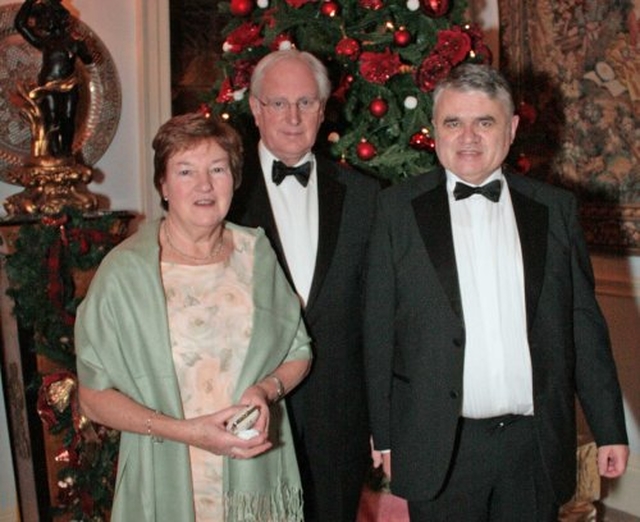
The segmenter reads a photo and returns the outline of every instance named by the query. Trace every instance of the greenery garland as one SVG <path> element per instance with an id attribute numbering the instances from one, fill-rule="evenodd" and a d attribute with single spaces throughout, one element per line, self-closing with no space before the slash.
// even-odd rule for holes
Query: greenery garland
<path id="1" fill-rule="evenodd" d="M 103 212 L 88 214 L 69 208 L 56 217 L 46 216 L 20 226 L 15 243 L 15 252 L 7 256 L 6 267 L 9 284 L 8 295 L 14 299 L 14 314 L 22 330 L 32 333 L 31 351 L 52 361 L 59 370 L 44 374 L 39 369 L 29 386 L 38 390 L 38 412 L 45 427 L 51 434 L 60 437 L 61 445 L 54 458 L 62 465 L 57 476 L 57 503 L 52 507 L 53 515 L 70 515 L 74 521 L 101 521 L 107 518 L 112 501 L 119 437 L 118 432 L 92 423 L 78 411 L 73 332 L 76 310 L 83 296 L 77 295 L 76 276 L 96 268 L 108 252 L 125 237 L 131 214 L 124 212 Z"/>

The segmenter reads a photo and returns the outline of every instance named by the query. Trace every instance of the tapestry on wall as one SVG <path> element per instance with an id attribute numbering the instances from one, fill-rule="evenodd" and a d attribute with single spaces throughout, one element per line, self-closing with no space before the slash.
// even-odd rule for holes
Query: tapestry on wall
<path id="1" fill-rule="evenodd" d="M 522 2 L 499 0 L 502 68 L 514 83 L 516 100 L 521 104 L 521 124 L 513 152 L 515 161 L 526 159 L 530 164 L 530 175 L 570 188 L 580 196 L 587 239 L 592 247 L 604 250 L 640 253 L 640 0 L 526 0 Z"/>

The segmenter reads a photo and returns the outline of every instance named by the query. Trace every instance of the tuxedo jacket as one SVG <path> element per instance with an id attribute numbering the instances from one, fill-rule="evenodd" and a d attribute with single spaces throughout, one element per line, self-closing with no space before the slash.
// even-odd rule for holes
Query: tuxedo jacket
<path id="1" fill-rule="evenodd" d="M 375 448 L 391 448 L 392 491 L 414 502 L 433 498 L 443 485 L 451 460 L 462 405 L 465 328 L 456 263 L 444 169 L 438 169 L 390 188 L 380 194 L 367 265 L 365 311 L 365 346 L 369 402 Z M 586 245 L 577 217 L 577 202 L 570 192 L 507 172 L 505 189 L 510 191 L 522 250 L 528 339 L 532 366 L 535 433 L 548 479 L 560 503 L 568 500 L 575 490 L 576 458 L 575 396 L 576 392 L 598 445 L 627 443 L 622 401 L 606 324 L 595 298 L 593 274 Z"/>
<path id="2" fill-rule="evenodd" d="M 304 443 L 304 455 L 298 455 L 301 466 L 311 465 L 314 469 L 315 480 L 326 480 L 339 490 L 346 474 L 356 476 L 366 473 L 370 460 L 368 417 L 367 413 L 362 340 L 362 286 L 365 251 L 370 233 L 379 184 L 361 173 L 343 168 L 324 158 L 316 156 L 319 206 L 319 236 L 316 264 L 309 295 L 303 314 L 312 342 L 314 359 L 310 374 L 287 398 L 291 410 L 294 432 Z M 282 246 L 256 151 L 245 166 L 241 185 L 234 195 L 229 220 L 248 226 L 260 226 L 265 230 L 292 285 L 288 264 Z M 337 497 L 326 501 L 340 503 L 339 492 Z M 362 484 L 361 477 L 357 492 Z"/>

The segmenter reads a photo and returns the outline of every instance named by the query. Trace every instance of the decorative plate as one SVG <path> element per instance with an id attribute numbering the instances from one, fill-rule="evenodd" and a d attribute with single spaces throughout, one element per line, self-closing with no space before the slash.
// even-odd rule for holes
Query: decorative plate
<path id="1" fill-rule="evenodd" d="M 72 16 L 73 28 L 84 40 L 94 59 L 94 64 L 87 66 L 77 59 L 77 69 L 82 78 L 73 151 L 88 166 L 95 164 L 103 155 L 112 141 L 119 121 L 121 109 L 121 90 L 116 68 L 106 47 L 87 25 Z M 14 20 L 21 3 L 0 6 L 0 179 L 4 178 L 5 173 L 9 167 L 24 165 L 31 155 L 31 133 L 29 123 L 20 113 L 20 108 L 13 102 L 18 97 L 16 85 L 22 83 L 35 85 L 41 65 L 41 53 L 24 40 L 14 27 Z"/>

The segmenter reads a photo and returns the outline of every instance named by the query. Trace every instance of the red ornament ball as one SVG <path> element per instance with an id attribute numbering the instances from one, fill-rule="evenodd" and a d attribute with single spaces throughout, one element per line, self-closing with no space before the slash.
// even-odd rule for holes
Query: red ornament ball
<path id="1" fill-rule="evenodd" d="M 355 61 L 360 53 L 360 43 L 356 39 L 348 37 L 343 37 L 337 44 L 335 49 L 337 56 L 343 56 L 351 60 Z"/>
<path id="2" fill-rule="evenodd" d="M 534 106 L 522 100 L 517 108 L 517 112 L 522 122 L 529 125 L 533 125 L 537 118 L 537 112 Z"/>
<path id="3" fill-rule="evenodd" d="M 516 162 L 516 168 L 519 173 L 523 174 L 527 174 L 531 170 L 532 164 L 530 158 L 523 153 L 521 153 L 518 158 Z"/>
<path id="4" fill-rule="evenodd" d="M 444 16 L 448 12 L 450 5 L 450 0 L 419 0 L 422 8 L 426 15 L 432 18 L 436 18 Z"/>
<path id="5" fill-rule="evenodd" d="M 435 149 L 435 142 L 431 136 L 427 133 L 420 131 L 411 136 L 409 144 L 412 148 L 416 150 L 433 152 Z"/>
<path id="6" fill-rule="evenodd" d="M 408 30 L 403 27 L 399 28 L 394 34 L 394 42 L 397 46 L 402 47 L 406 47 L 411 42 L 412 36 Z"/>
<path id="7" fill-rule="evenodd" d="M 387 113 L 388 109 L 388 104 L 385 99 L 379 98 L 375 98 L 369 105 L 369 111 L 374 117 L 381 118 Z"/>
<path id="8" fill-rule="evenodd" d="M 328 17 L 334 17 L 338 14 L 340 9 L 338 3 L 331 0 L 327 0 L 322 3 L 320 10 L 322 14 Z"/>
<path id="9" fill-rule="evenodd" d="M 253 0 L 231 0 L 230 5 L 230 9 L 231 13 L 235 16 L 245 16 L 249 15 L 252 11 L 254 6 L 253 4 Z"/>
<path id="10" fill-rule="evenodd" d="M 381 9 L 384 5 L 383 1 L 381 0 L 359 0 L 359 3 L 360 7 L 367 9 L 373 10 L 377 10 Z"/>
<path id="11" fill-rule="evenodd" d="M 369 142 L 365 139 L 363 139 L 356 145 L 356 153 L 359 159 L 366 161 L 370 160 L 377 155 L 377 151 L 374 145 Z"/>

